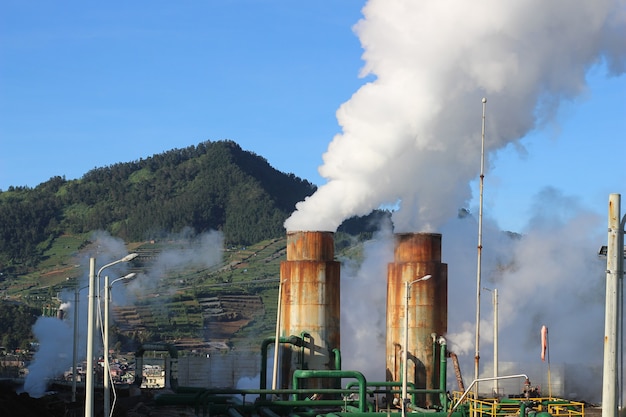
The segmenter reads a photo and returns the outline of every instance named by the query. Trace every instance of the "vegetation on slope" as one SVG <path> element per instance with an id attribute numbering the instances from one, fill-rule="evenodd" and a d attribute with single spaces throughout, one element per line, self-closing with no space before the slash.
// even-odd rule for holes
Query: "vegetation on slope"
<path id="1" fill-rule="evenodd" d="M 46 250 L 63 234 L 81 235 L 97 230 L 103 230 L 128 242 L 149 240 L 190 228 L 198 233 L 213 230 L 222 230 L 227 244 L 246 245 L 265 239 L 280 236 L 284 233 L 283 222 L 293 210 L 297 202 L 314 192 L 315 187 L 309 182 L 275 170 L 261 157 L 243 150 L 233 141 L 203 143 L 183 149 L 169 151 L 149 158 L 92 170 L 78 180 L 68 181 L 60 177 L 54 177 L 34 188 L 22 187 L 10 187 L 8 191 L 0 192 L 0 271 L 3 277 L 21 275 L 39 265 Z"/>
<path id="2" fill-rule="evenodd" d="M 166 341 L 184 346 L 199 346 L 210 340 L 218 340 L 228 345 L 258 346 L 259 341 L 274 334 L 280 262 L 284 259 L 286 243 L 283 223 L 297 203 L 316 190 L 310 182 L 274 170 L 263 157 L 244 151 L 232 141 L 205 142 L 185 149 L 171 151 L 145 159 L 92 170 L 78 180 L 69 181 L 57 176 L 34 188 L 12 187 L 0 194 L 0 290 L 4 298 L 22 301 L 40 314 L 46 305 L 59 304 L 58 293 L 73 286 L 78 278 L 85 275 L 85 253 L 90 253 L 92 233 L 100 229 L 124 241 L 129 251 L 141 253 L 132 267 L 140 273 L 150 268 L 150 261 L 176 242 L 169 239 L 183 230 L 192 230 L 192 235 L 214 230 L 222 231 L 226 249 L 221 263 L 210 268 L 189 265 L 161 276 L 155 287 L 139 295 L 133 304 L 116 306 L 115 334 L 119 343 L 127 346 L 148 341 Z M 369 238 L 386 212 L 375 212 L 371 216 L 347 220 L 336 233 L 337 252 L 354 247 L 355 237 Z M 7 339 L 8 330 L 0 328 L 0 335 L 11 345 L 26 343 L 33 338 L 27 331 L 19 333 L 19 342 Z"/>

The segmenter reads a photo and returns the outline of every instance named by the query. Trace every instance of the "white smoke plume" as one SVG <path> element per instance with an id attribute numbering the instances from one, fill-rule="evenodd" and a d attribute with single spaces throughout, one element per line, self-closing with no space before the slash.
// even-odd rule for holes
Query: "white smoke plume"
<path id="1" fill-rule="evenodd" d="M 385 351 L 386 327 L 386 282 L 384 278 L 387 274 L 387 264 L 393 261 L 394 239 L 390 224 L 383 224 L 372 240 L 364 243 L 363 252 L 363 262 L 357 264 L 350 260 L 342 262 L 341 275 L 341 313 L 342 353 L 342 366 L 346 369 L 358 370 L 364 374 L 369 381 L 386 381 L 386 376 L 383 362 L 386 355 Z"/>
<path id="2" fill-rule="evenodd" d="M 72 364 L 72 328 L 68 322 L 50 317 L 39 317 L 32 329 L 35 337 L 39 343 L 39 348 L 35 354 L 28 368 L 28 372 L 24 384 L 24 389 L 31 397 L 41 397 L 46 393 L 48 384 L 51 379 L 63 374 L 63 372 L 70 368 Z"/>
<path id="3" fill-rule="evenodd" d="M 606 242 L 606 218 L 588 210 L 571 197 L 567 196 L 552 188 L 546 188 L 535 197 L 534 214 L 520 236 L 512 237 L 500 231 L 494 221 L 486 221 L 483 225 L 482 275 L 481 288 L 498 289 L 498 345 L 499 375 L 527 372 L 533 383 L 541 386 L 544 394 L 548 393 L 548 363 L 542 362 L 540 357 L 541 347 L 540 330 L 543 324 L 549 328 L 549 352 L 553 366 L 569 365 L 563 382 L 552 380 L 552 386 L 565 390 L 566 395 L 576 392 L 579 398 L 593 403 L 600 400 L 602 380 L 597 374 L 603 359 L 605 260 L 597 256 L 599 246 Z M 477 219 L 467 218 L 449 221 L 443 228 L 444 261 L 449 264 L 449 288 L 448 339 L 452 350 L 459 355 L 466 382 L 474 378 L 473 362 L 475 351 L 475 310 L 477 251 Z M 481 377 L 493 377 L 493 349 L 494 345 L 492 292 L 481 291 L 480 351 Z"/>
<path id="4" fill-rule="evenodd" d="M 373 78 L 340 107 L 336 116 L 343 131 L 332 139 L 319 172 L 328 182 L 300 204 L 285 224 L 287 230 L 333 231 L 347 218 L 390 204 L 398 206 L 392 220 L 395 232 L 436 231 L 443 234 L 443 262 L 448 263 L 449 290 L 448 337 L 450 349 L 459 355 L 466 385 L 473 379 L 477 270 L 477 220 L 474 216 L 457 217 L 459 207 L 467 207 L 472 198 L 470 184 L 479 174 L 482 98 L 487 97 L 486 140 L 486 170 L 496 152 L 511 143 L 520 149 L 519 138 L 552 122 L 560 104 L 586 94 L 586 74 L 593 66 L 605 66 L 611 76 L 624 73 L 626 57 L 626 2 L 610 0 L 591 3 L 580 1 L 521 1 L 497 2 L 370 0 L 363 10 L 364 18 L 354 27 L 364 49 L 362 75 Z M 512 370 L 524 372 L 524 363 L 537 365 L 531 380 L 543 381 L 546 368 L 540 359 L 540 326 L 550 327 L 552 361 L 580 365 L 575 377 L 581 390 L 571 378 L 566 386 L 589 401 L 598 401 L 601 382 L 595 370 L 602 360 L 603 286 L 603 261 L 596 256 L 598 246 L 607 239 L 599 231 L 605 230 L 606 220 L 580 206 L 575 199 L 548 188 L 536 197 L 535 215 L 517 238 L 503 233 L 493 219 L 486 218 L 483 225 L 482 286 L 499 291 L 499 323 L 500 375 Z M 342 328 L 354 336 L 354 342 L 342 337 L 344 363 L 371 370 L 375 380 L 384 372 L 384 345 L 371 342 L 385 333 L 383 312 L 370 307 L 384 304 L 386 256 L 376 256 L 380 264 L 366 260 L 359 269 L 344 265 L 342 272 L 342 307 Z M 481 376 L 492 376 L 493 335 L 492 293 L 481 292 Z M 367 302 L 358 303 L 361 293 L 344 291 L 357 287 L 369 289 Z M 379 280 L 369 278 L 370 270 Z"/>
<path id="5" fill-rule="evenodd" d="M 91 253 L 85 254 L 80 262 L 84 267 L 84 275 L 73 284 L 79 288 L 79 302 L 78 306 L 74 303 L 75 289 L 65 291 L 60 294 L 62 302 L 60 308 L 64 313 L 63 320 L 47 317 L 40 317 L 33 327 L 33 332 L 39 346 L 32 362 L 28 367 L 28 375 L 23 389 L 33 397 L 39 397 L 45 394 L 48 384 L 52 379 L 61 377 L 65 371 L 69 371 L 73 363 L 73 342 L 74 338 L 73 329 L 74 317 L 78 317 L 77 352 L 77 367 L 81 365 L 86 356 L 86 345 L 89 274 L 89 257 L 95 257 L 99 267 L 115 260 L 123 258 L 128 252 L 123 241 L 113 237 L 103 231 L 94 232 L 91 238 L 93 244 Z M 124 275 L 127 267 L 124 263 L 111 267 L 111 274 L 116 277 Z M 99 355 L 103 351 L 101 340 L 96 335 L 95 348 Z M 99 292 L 94 288 L 94 295 Z M 101 279 L 101 290 L 104 283 Z M 75 308 L 80 310 L 75 314 Z"/>
<path id="6" fill-rule="evenodd" d="M 163 279 L 173 272 L 186 270 L 190 268 L 201 269 L 207 269 L 221 262 L 224 245 L 224 237 L 222 233 L 217 231 L 211 231 L 197 235 L 191 228 L 186 228 L 179 233 L 167 237 L 164 241 L 168 242 L 165 249 L 159 253 L 153 261 L 148 263 L 145 270 L 125 286 L 118 288 L 112 288 L 117 304 L 123 305 L 131 303 L 136 297 L 144 295 L 157 288 Z M 169 290 L 174 291 L 174 286 Z"/>
<path id="7" fill-rule="evenodd" d="M 550 328 L 549 353 L 553 374 L 551 383 L 555 391 L 567 395 L 576 394 L 574 399 L 597 403 L 601 399 L 603 346 L 605 260 L 597 257 L 598 247 L 607 239 L 601 232 L 605 231 L 606 219 L 585 209 L 574 199 L 548 187 L 536 196 L 535 214 L 520 236 L 500 231 L 493 219 L 485 218 L 483 224 L 483 238 L 481 287 L 498 290 L 498 319 L 499 375 L 528 374 L 532 384 L 541 386 L 543 394 L 548 395 L 548 363 L 541 361 L 540 329 L 543 324 Z M 357 265 L 347 261 L 342 264 L 341 295 L 342 361 L 345 369 L 359 370 L 371 381 L 385 381 L 386 293 L 387 264 L 393 261 L 393 238 L 389 225 L 384 225 L 374 238 L 365 245 L 363 262 Z M 442 226 L 442 261 L 448 265 L 448 348 L 458 355 L 466 388 L 474 378 L 475 328 L 477 269 L 477 219 L 470 215 L 452 218 Z M 494 345 L 492 292 L 481 291 L 480 353 L 480 378 L 493 376 L 493 351 Z M 523 387 L 523 379 L 498 385 L 504 394 L 521 394 Z M 451 365 L 449 365 L 447 387 L 451 390 L 458 389 Z M 482 383 L 481 392 L 490 393 L 491 383 Z"/>
<path id="8" fill-rule="evenodd" d="M 470 181 L 479 175 L 481 98 L 487 97 L 487 167 L 491 154 L 551 120 L 562 101 L 574 99 L 586 91 L 585 73 L 594 65 L 605 64 L 611 74 L 624 72 L 626 52 L 626 6 L 623 0 L 603 0 L 595 2 L 559 0 L 546 3 L 536 0 L 464 2 L 456 1 L 370 0 L 363 9 L 364 18 L 354 27 L 364 50 L 362 75 L 375 77 L 375 81 L 365 84 L 336 113 L 342 131 L 330 143 L 319 172 L 328 181 L 311 196 L 297 205 L 297 209 L 285 223 L 286 230 L 334 231 L 345 219 L 355 215 L 364 215 L 383 204 L 399 204 L 393 219 L 396 232 L 435 231 L 471 199 Z"/>
<path id="9" fill-rule="evenodd" d="M 85 256 L 81 262 L 85 267 L 85 273 L 76 284 L 79 289 L 79 306 L 74 303 L 74 290 L 66 291 L 61 294 L 64 320 L 46 317 L 39 318 L 32 329 L 40 347 L 28 368 L 29 372 L 23 389 L 35 398 L 45 394 L 49 380 L 60 376 L 71 368 L 73 355 L 73 327 L 74 317 L 78 316 L 77 353 L 78 367 L 86 357 L 86 346 L 89 274 L 88 267 L 90 257 L 95 257 L 97 269 L 129 254 L 123 241 L 103 231 L 99 231 L 92 234 L 93 251 Z M 214 231 L 198 235 L 190 230 L 185 230 L 167 240 L 176 241 L 175 247 L 164 251 L 157 257 L 150 269 L 141 274 L 128 285 L 113 285 L 112 290 L 112 304 L 124 304 L 138 296 L 147 294 L 158 285 L 160 279 L 173 270 L 191 267 L 210 267 L 220 261 L 223 248 L 223 234 Z M 121 263 L 112 266 L 101 273 L 99 285 L 101 290 L 94 289 L 94 295 L 104 296 L 104 276 L 109 275 L 112 280 L 125 275 L 128 270 L 128 264 Z M 96 331 L 94 346 L 96 356 L 104 353 L 100 332 Z M 103 320 L 101 308 L 94 312 Z M 81 309 L 75 316 L 75 308 Z"/>

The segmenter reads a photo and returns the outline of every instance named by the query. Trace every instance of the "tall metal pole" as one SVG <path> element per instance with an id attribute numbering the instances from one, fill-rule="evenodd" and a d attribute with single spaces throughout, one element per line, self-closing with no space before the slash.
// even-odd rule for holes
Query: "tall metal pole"
<path id="1" fill-rule="evenodd" d="M 78 314 L 79 292 L 80 291 L 78 283 L 76 281 L 74 303 L 74 310 L 73 336 L 72 375 L 72 390 L 71 401 L 72 403 L 76 402 L 77 380 L 77 360 L 78 338 Z"/>
<path id="2" fill-rule="evenodd" d="M 103 417 L 110 417 L 110 368 L 108 352 L 109 350 L 109 308 L 110 290 L 109 277 L 105 275 L 104 280 L 105 291 L 104 298 L 105 296 L 104 305 L 104 334 L 103 338 L 104 352 L 104 376 L 103 380 L 104 400 L 104 406 Z"/>
<path id="3" fill-rule="evenodd" d="M 607 256 L 606 281 L 605 324 L 604 348 L 602 407 L 602 417 L 611 417 L 619 415 L 617 406 L 618 390 L 617 363 L 618 359 L 618 323 L 619 281 L 623 279 L 624 222 L 620 221 L 621 205 L 620 194 L 610 194 L 609 199 Z"/>
<path id="4" fill-rule="evenodd" d="M 85 417 L 93 417 L 94 413 L 94 360 L 93 356 L 94 348 L 94 339 L 95 317 L 94 313 L 96 300 L 94 291 L 96 283 L 96 277 L 95 270 L 96 258 L 90 258 L 89 281 L 88 329 L 87 336 L 87 361 L 85 393 Z"/>
<path id="5" fill-rule="evenodd" d="M 499 388 L 498 379 L 497 380 L 498 374 L 498 292 L 497 288 L 493 290 L 494 313 L 494 365 L 493 363 L 494 371 L 494 384 L 495 396 L 498 397 Z"/>
<path id="6" fill-rule="evenodd" d="M 403 416 L 405 412 L 405 402 L 407 398 L 408 358 L 408 341 L 409 321 L 408 317 L 409 313 L 409 306 L 408 308 L 410 285 L 408 281 L 405 284 L 404 320 L 403 348 L 402 355 L 402 400 L 401 404 Z"/>
<path id="7" fill-rule="evenodd" d="M 277 389 L 277 378 L 278 368 L 279 350 L 281 315 L 282 293 L 282 287 L 284 281 L 280 281 L 279 284 L 278 298 L 277 313 L 276 328 L 274 350 L 274 358 L 272 382 L 272 389 L 275 390 Z"/>
<path id="8" fill-rule="evenodd" d="M 430 279 L 433 276 L 429 274 L 410 282 L 405 282 L 405 286 L 404 321 L 404 329 L 402 361 L 402 415 L 405 415 L 405 406 L 408 399 L 407 390 L 408 368 L 408 351 L 409 315 L 409 309 L 410 289 L 413 284 Z"/>
<path id="9" fill-rule="evenodd" d="M 483 97 L 482 101 L 483 105 L 482 120 L 481 149 L 480 181 L 479 186 L 479 217 L 478 221 L 477 270 L 476 303 L 476 320 L 475 343 L 475 360 L 474 379 L 479 380 L 479 361 L 480 357 L 479 352 L 480 326 L 480 301 L 481 279 L 482 249 L 482 228 L 483 206 L 484 167 L 485 130 L 485 123 L 486 105 L 487 99 Z M 477 381 L 474 388 L 474 392 L 475 398 L 478 398 L 479 386 Z"/>
<path id="10" fill-rule="evenodd" d="M 494 379 L 493 388 L 495 397 L 498 397 L 498 389 L 499 391 L 498 381 L 497 376 L 498 378 L 498 294 L 497 289 L 492 290 L 485 287 L 484 289 L 492 293 L 493 315 L 493 332 L 494 336 L 493 365 L 493 375 Z"/>

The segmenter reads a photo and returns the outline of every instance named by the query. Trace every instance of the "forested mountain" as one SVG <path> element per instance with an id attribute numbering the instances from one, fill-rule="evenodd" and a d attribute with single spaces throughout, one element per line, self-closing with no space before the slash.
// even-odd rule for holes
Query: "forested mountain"
<path id="1" fill-rule="evenodd" d="M 78 180 L 55 177 L 35 187 L 12 187 L 0 194 L 0 272 L 19 273 L 19 269 L 35 266 L 41 255 L 54 239 L 64 233 L 79 234 L 102 229 L 126 241 L 140 241 L 180 232 L 183 228 L 190 227 L 198 233 L 210 230 L 222 230 L 227 244 L 244 245 L 284 235 L 283 222 L 295 208 L 295 204 L 314 192 L 316 187 L 308 181 L 277 171 L 264 158 L 241 149 L 239 145 L 231 141 L 206 142 L 194 146 L 173 150 L 137 161 L 116 164 L 91 170 Z"/>

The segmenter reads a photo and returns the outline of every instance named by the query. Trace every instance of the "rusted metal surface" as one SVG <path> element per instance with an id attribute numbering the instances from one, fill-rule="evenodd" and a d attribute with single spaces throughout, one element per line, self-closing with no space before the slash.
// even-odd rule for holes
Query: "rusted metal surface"
<path id="1" fill-rule="evenodd" d="M 396 235 L 396 246 L 394 252 L 394 262 L 388 265 L 387 290 L 387 327 L 386 352 L 387 380 L 400 382 L 402 377 L 402 351 L 404 338 L 406 287 L 409 282 L 408 317 L 407 381 L 417 388 L 437 388 L 439 366 L 434 366 L 433 347 L 433 334 L 438 336 L 447 333 L 447 265 L 441 262 L 441 234 L 416 233 Z M 429 280 L 413 282 L 426 275 L 433 275 Z M 430 398 L 421 398 L 424 405 L 430 405 Z"/>
<path id="2" fill-rule="evenodd" d="M 281 362 L 281 373 L 282 387 L 291 382 L 291 376 L 295 369 L 334 370 L 334 359 L 332 351 L 340 348 L 340 263 L 334 260 L 334 247 L 333 232 L 293 232 L 288 234 L 287 253 L 287 260 L 280 264 L 280 278 L 283 286 L 282 291 L 280 337 L 297 336 L 304 336 L 306 347 L 284 347 L 285 353 Z M 328 380 L 320 380 L 319 383 L 324 386 L 332 382 Z"/>
<path id="3" fill-rule="evenodd" d="M 334 261 L 334 234 L 331 232 L 305 232 L 297 231 L 287 233 L 287 248 L 286 261 Z"/>
<path id="4" fill-rule="evenodd" d="M 441 245 L 442 235 L 433 233 L 402 233 L 395 235 L 396 244 L 394 250 L 394 260 L 396 263 L 409 262 L 418 262 L 441 261 Z"/>

